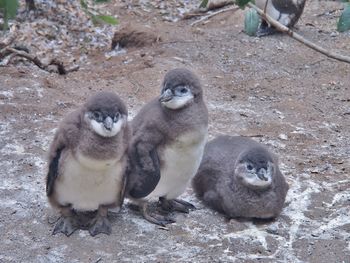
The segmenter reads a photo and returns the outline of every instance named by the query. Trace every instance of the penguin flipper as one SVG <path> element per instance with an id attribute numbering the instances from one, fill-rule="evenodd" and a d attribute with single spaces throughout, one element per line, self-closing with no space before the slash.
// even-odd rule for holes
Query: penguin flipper
<path id="1" fill-rule="evenodd" d="M 158 183 L 160 179 L 160 163 L 158 154 L 156 148 L 153 143 L 141 140 L 137 142 L 134 146 L 131 155 L 132 160 L 133 158 L 132 173 L 128 176 L 132 177 L 132 184 L 131 189 L 128 190 L 128 194 L 133 198 L 142 198 L 148 195 L 154 190 Z"/>
<path id="2" fill-rule="evenodd" d="M 54 188 L 54 185 L 59 173 L 58 174 L 59 162 L 63 148 L 64 147 L 60 147 L 56 149 L 55 154 L 51 159 L 49 163 L 49 168 L 46 179 L 46 192 L 47 196 L 51 196 L 53 192 Z"/>
<path id="3" fill-rule="evenodd" d="M 286 14 L 297 14 L 300 8 L 294 2 L 290 0 L 272 0 L 272 4 L 275 9 L 281 13 Z"/>
<path id="4" fill-rule="evenodd" d="M 64 119 L 56 133 L 52 142 L 50 146 L 48 164 L 49 162 L 49 167 L 46 179 L 46 193 L 49 198 L 54 190 L 54 186 L 55 182 L 59 175 L 59 164 L 61 155 L 63 150 L 75 147 L 78 142 L 79 138 L 80 119 L 79 111 L 75 111 L 70 114 Z"/>

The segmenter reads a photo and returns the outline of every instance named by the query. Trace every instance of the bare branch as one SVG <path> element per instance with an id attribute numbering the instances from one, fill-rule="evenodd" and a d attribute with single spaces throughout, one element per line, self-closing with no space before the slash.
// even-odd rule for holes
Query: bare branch
<path id="1" fill-rule="evenodd" d="M 224 12 L 226 12 L 231 10 L 235 11 L 234 12 L 238 10 L 239 8 L 235 6 L 232 6 L 225 8 L 212 13 L 208 15 L 204 16 L 200 19 L 195 21 L 192 23 L 191 22 L 191 26 L 193 26 L 206 20 L 211 18 L 212 17 Z"/>
<path id="2" fill-rule="evenodd" d="M 32 62 L 41 69 L 46 71 L 48 72 L 52 72 L 49 67 L 50 65 L 54 65 L 58 67 L 57 68 L 58 74 L 62 75 L 66 74 L 70 72 L 77 71 L 79 68 L 79 66 L 75 66 L 69 69 L 66 69 L 63 64 L 64 63 L 56 59 L 52 59 L 48 64 L 44 63 L 36 56 L 34 56 L 26 52 L 9 47 L 6 47 L 1 50 L 0 51 L 0 58 L 2 58 L 11 54 L 15 54 L 17 56 L 25 58 L 30 61 Z"/>
<path id="3" fill-rule="evenodd" d="M 16 38 L 17 37 L 17 33 L 18 27 L 16 26 L 11 26 L 10 31 L 9 29 L 8 37 L 5 38 L 0 41 L 0 49 L 2 49 L 12 44 Z"/>
<path id="4" fill-rule="evenodd" d="M 268 22 L 273 26 L 279 31 L 287 34 L 298 41 L 311 48 L 331 58 L 348 63 L 350 63 L 350 57 L 335 53 L 335 52 L 331 51 L 319 46 L 312 42 L 304 38 L 300 35 L 292 31 L 292 30 L 275 20 L 263 11 L 251 3 L 248 3 L 248 6 L 256 10 L 258 13 L 260 15 Z"/>

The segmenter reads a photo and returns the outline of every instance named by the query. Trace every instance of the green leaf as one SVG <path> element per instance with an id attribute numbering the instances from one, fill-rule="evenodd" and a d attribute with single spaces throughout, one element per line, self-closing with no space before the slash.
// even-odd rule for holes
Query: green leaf
<path id="1" fill-rule="evenodd" d="M 18 7 L 18 0 L 0 0 L 0 9 L 1 7 L 4 11 L 4 14 L 10 19 L 15 17 L 17 13 Z"/>
<path id="2" fill-rule="evenodd" d="M 250 36 L 255 36 L 259 26 L 260 22 L 260 18 L 256 10 L 252 9 L 250 9 L 245 13 L 244 28 L 245 32 Z"/>
<path id="3" fill-rule="evenodd" d="M 235 0 L 235 3 L 242 9 L 251 1 L 249 0 Z"/>
<path id="4" fill-rule="evenodd" d="M 13 18 L 16 16 L 19 4 L 18 5 L 18 0 L 0 0 L 0 9 L 1 11 L 4 15 L 4 29 L 6 30 L 8 27 L 8 20 Z"/>
<path id="5" fill-rule="evenodd" d="M 118 24 L 118 20 L 115 17 L 106 15 L 94 15 L 92 18 L 95 24 L 95 22 L 102 22 L 112 25 L 116 25 Z"/>
<path id="6" fill-rule="evenodd" d="M 200 5 L 199 8 L 206 8 L 208 4 L 208 1 L 210 0 L 203 0 Z"/>
<path id="7" fill-rule="evenodd" d="M 350 4 L 348 3 L 347 3 L 342 14 L 339 19 L 337 25 L 337 29 L 339 32 L 343 32 L 349 30 L 350 28 Z"/>

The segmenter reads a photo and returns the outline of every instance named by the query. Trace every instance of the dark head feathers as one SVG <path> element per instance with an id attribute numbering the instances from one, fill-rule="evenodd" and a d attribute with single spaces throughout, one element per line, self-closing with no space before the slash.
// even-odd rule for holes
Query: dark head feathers
<path id="1" fill-rule="evenodd" d="M 269 162 L 273 163 L 274 161 L 272 156 L 268 150 L 264 147 L 261 145 L 257 145 L 256 147 L 250 148 L 243 152 L 239 157 L 239 161 L 242 162 L 250 162 L 256 165 L 257 168 L 265 168 L 267 167 L 267 163 Z"/>
<path id="2" fill-rule="evenodd" d="M 114 92 L 103 91 L 97 93 L 90 97 L 84 105 L 86 111 L 101 111 L 107 113 L 113 113 L 118 112 L 124 115 L 127 115 L 127 111 L 126 106 L 124 103 Z"/>
<path id="3" fill-rule="evenodd" d="M 177 68 L 170 71 L 165 75 L 162 85 L 162 92 L 167 89 L 172 89 L 176 87 L 181 85 L 185 86 L 189 86 L 191 90 L 194 97 L 202 97 L 202 93 L 203 93 L 200 82 L 196 75 L 189 70 L 184 68 Z"/>

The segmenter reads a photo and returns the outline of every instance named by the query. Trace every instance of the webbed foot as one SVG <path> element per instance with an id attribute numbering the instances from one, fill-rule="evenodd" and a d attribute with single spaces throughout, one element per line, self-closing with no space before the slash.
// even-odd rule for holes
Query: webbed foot
<path id="1" fill-rule="evenodd" d="M 262 23 L 259 27 L 256 33 L 257 38 L 258 37 L 262 37 L 265 36 L 272 35 L 278 32 L 274 27 L 268 26 L 266 23 L 266 25 Z"/>
<path id="2" fill-rule="evenodd" d="M 103 233 L 109 235 L 111 234 L 111 224 L 107 218 L 108 217 L 103 217 L 98 215 L 91 221 L 91 225 L 89 228 L 89 232 L 91 236 L 95 236 L 101 233 Z"/>
<path id="3" fill-rule="evenodd" d="M 68 217 L 62 216 L 58 221 L 55 226 L 53 230 L 52 235 L 54 235 L 58 233 L 63 233 L 67 236 L 70 236 L 74 231 L 78 229 L 78 223 L 75 217 L 73 216 L 66 216 Z"/>
<path id="4" fill-rule="evenodd" d="M 97 215 L 92 219 L 90 223 L 89 232 L 91 236 L 95 236 L 101 233 L 103 233 L 109 235 L 111 234 L 111 224 L 107 217 L 108 209 L 108 208 L 101 206 L 100 206 L 98 210 Z"/>
<path id="5" fill-rule="evenodd" d="M 168 215 L 162 215 L 153 211 L 150 211 L 149 208 L 148 204 L 146 201 L 142 206 L 142 214 L 145 219 L 150 222 L 164 227 L 165 226 L 168 224 L 174 223 L 177 221 Z"/>

